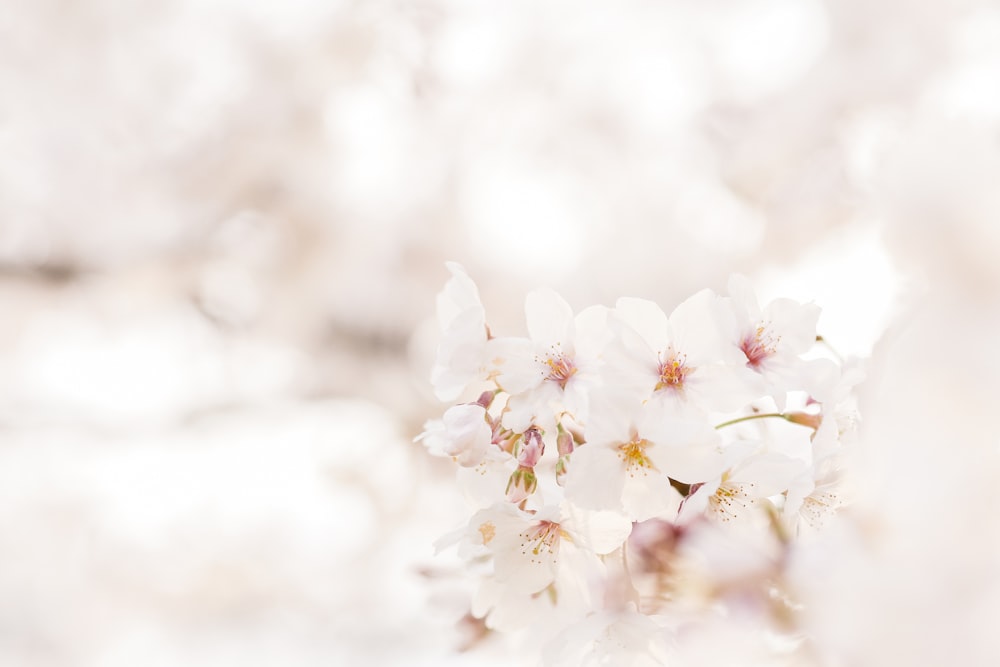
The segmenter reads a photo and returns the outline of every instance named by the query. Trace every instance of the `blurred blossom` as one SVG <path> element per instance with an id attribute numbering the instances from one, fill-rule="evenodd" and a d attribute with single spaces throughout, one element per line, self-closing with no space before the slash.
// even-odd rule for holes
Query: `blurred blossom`
<path id="1" fill-rule="evenodd" d="M 829 37 L 828 21 L 823 3 L 817 1 L 797 2 L 786 0 L 771 0 L 762 2 L 732 3 L 727 12 L 711 18 L 718 22 L 706 35 L 717 57 L 720 73 L 729 95 L 741 103 L 752 103 L 781 90 L 807 74 L 810 68 L 826 48 Z"/>
<path id="2" fill-rule="evenodd" d="M 721 291 L 733 271 L 752 277 L 764 303 L 779 295 L 824 308 L 816 331 L 845 359 L 868 358 L 857 444 L 844 464 L 851 502 L 790 561 L 789 589 L 805 602 L 804 625 L 819 664 L 1000 664 L 988 622 L 1000 615 L 1000 541 L 990 489 L 1000 468 L 1000 449 L 991 420 L 1000 360 L 995 342 L 1000 294 L 1000 11 L 988 0 L 640 2 L 333 1 L 5 2 L 0 21 L 0 382 L 0 665 L 509 664 L 520 656 L 511 643 L 471 621 L 458 558 L 433 557 L 432 540 L 466 521 L 446 464 L 411 442 L 426 419 L 443 413 L 428 380 L 438 341 L 434 297 L 454 260 L 476 277 L 491 327 L 521 336 L 525 293 L 543 286 L 558 289 L 574 312 L 628 296 L 656 301 L 666 312 L 703 287 Z M 676 660 L 768 664 L 777 643 L 750 613 L 678 634 Z M 461 654 L 459 622 L 476 641 Z M 707 532 L 701 538 L 714 555 L 726 553 Z M 596 628 L 630 625 L 624 612 Z"/>

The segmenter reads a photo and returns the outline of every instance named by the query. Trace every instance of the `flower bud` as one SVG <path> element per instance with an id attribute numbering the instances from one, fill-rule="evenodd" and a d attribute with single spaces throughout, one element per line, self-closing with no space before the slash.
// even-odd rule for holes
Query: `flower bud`
<path id="1" fill-rule="evenodd" d="M 518 462 L 522 467 L 532 468 L 536 465 L 544 452 L 544 444 L 541 433 L 537 428 L 532 427 L 525 431 L 523 445 L 517 455 Z"/>
<path id="2" fill-rule="evenodd" d="M 822 414 L 813 414 L 802 412 L 793 412 L 785 415 L 785 419 L 790 422 L 811 428 L 815 430 L 819 428 L 822 418 Z"/>
<path id="3" fill-rule="evenodd" d="M 537 479 L 533 469 L 523 466 L 519 466 L 511 475 L 508 482 L 505 493 L 508 501 L 514 503 L 518 503 L 524 500 L 532 494 L 537 489 Z"/>
<path id="4" fill-rule="evenodd" d="M 557 446 L 558 452 L 561 457 L 564 457 L 574 451 L 575 445 L 573 437 L 570 432 L 560 429 L 557 439 Z"/>
<path id="5" fill-rule="evenodd" d="M 489 409 L 495 397 L 496 392 L 487 390 L 489 391 L 484 391 L 474 403 L 474 404 L 479 405 L 485 410 Z"/>

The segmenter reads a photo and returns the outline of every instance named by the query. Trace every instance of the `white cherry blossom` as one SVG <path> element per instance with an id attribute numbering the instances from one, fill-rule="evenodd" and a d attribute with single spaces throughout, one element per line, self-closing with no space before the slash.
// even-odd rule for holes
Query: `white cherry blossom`
<path id="1" fill-rule="evenodd" d="M 782 298 L 775 299 L 762 308 L 749 282 L 743 275 L 733 275 L 728 283 L 729 297 L 726 301 L 730 309 L 729 316 L 722 320 L 729 343 L 743 354 L 745 371 L 743 380 L 751 387 L 761 387 L 763 391 L 773 397 L 779 408 L 783 409 L 786 393 L 790 390 L 798 388 L 806 374 L 806 366 L 800 356 L 816 342 L 816 324 L 821 310 L 816 306 Z"/>
<path id="2" fill-rule="evenodd" d="M 506 427 L 520 432 L 535 422 L 547 431 L 555 428 L 557 416 L 563 412 L 569 413 L 579 422 L 585 422 L 589 411 L 590 393 L 600 385 L 600 355 L 609 337 L 607 326 L 607 308 L 594 305 L 574 317 L 570 306 L 554 291 L 546 289 L 532 292 L 527 296 L 525 309 L 529 338 L 503 338 L 495 340 L 497 353 L 504 361 L 498 368 L 496 383 L 511 396 L 502 422 Z"/>
<path id="3" fill-rule="evenodd" d="M 723 523 L 745 521 L 754 518 L 756 510 L 763 499 L 784 493 L 795 479 L 808 465 L 803 461 L 772 453 L 751 454 L 743 459 L 730 470 L 716 478 L 692 488 L 690 495 L 686 497 L 678 515 L 678 523 L 688 523 L 702 515 Z"/>
<path id="4" fill-rule="evenodd" d="M 452 275 L 437 299 L 437 317 L 442 334 L 438 347 L 435 361 L 431 371 L 431 383 L 438 398 L 443 401 L 452 401 L 458 398 L 471 383 L 487 379 L 492 358 L 489 352 L 489 336 L 483 307 L 480 300 L 478 289 L 461 265 L 448 261 L 447 266 Z"/>
<path id="5" fill-rule="evenodd" d="M 733 411 L 759 395 L 753 386 L 739 380 L 739 376 L 733 370 L 744 360 L 739 351 L 725 344 L 721 323 L 726 315 L 721 298 L 706 288 L 679 304 L 668 317 L 655 302 L 634 298 L 622 298 L 617 301 L 611 320 L 618 335 L 608 354 L 613 360 L 613 369 L 608 373 L 618 390 L 635 394 L 643 401 L 649 400 L 670 410 Z"/>
<path id="6" fill-rule="evenodd" d="M 477 466 L 484 460 L 491 445 L 492 431 L 485 408 L 478 403 L 455 405 L 446 411 L 441 420 L 431 420 L 425 426 L 425 431 L 419 437 L 433 454 L 451 457 L 460 465 L 466 467 Z"/>
<path id="7" fill-rule="evenodd" d="M 631 531 L 631 523 L 612 513 L 582 511 L 569 505 L 548 505 L 534 512 L 525 511 L 510 503 L 501 502 L 476 513 L 459 536 L 463 544 L 480 546 L 492 557 L 494 565 L 493 579 L 523 593 L 535 593 L 544 589 L 553 582 L 560 563 L 560 554 L 563 548 L 578 549 L 594 555 L 608 553 L 621 545 Z"/>
<path id="8" fill-rule="evenodd" d="M 843 504 L 843 494 L 841 490 L 837 471 L 830 466 L 810 468 L 794 479 L 789 486 L 782 511 L 782 518 L 789 533 L 793 535 L 798 533 L 800 525 L 804 523 L 814 529 L 819 529 Z M 818 473 L 817 469 L 826 471 Z"/>
<path id="9" fill-rule="evenodd" d="M 593 579 L 603 574 L 603 565 L 598 556 L 615 550 L 626 540 L 632 523 L 615 513 L 583 511 L 566 504 L 561 506 L 549 505 L 533 512 L 523 510 L 510 503 L 500 502 L 475 514 L 466 527 L 438 541 L 438 549 L 458 542 L 459 555 L 468 559 L 489 558 L 493 571 L 483 580 L 473 611 L 479 616 L 486 616 L 488 625 L 498 624 L 509 629 L 517 628 L 528 616 L 551 606 L 558 606 L 570 616 L 581 616 L 591 610 Z"/>
<path id="10" fill-rule="evenodd" d="M 721 449 L 722 440 L 718 433 L 702 421 L 664 416 L 658 411 L 646 408 L 637 408 L 633 414 L 613 412 L 594 419 L 588 430 L 588 442 L 574 451 L 571 457 L 566 482 L 566 497 L 581 507 L 624 512 L 632 521 L 640 521 L 665 513 L 675 513 L 682 498 L 671 484 L 671 479 L 685 483 L 701 482 L 721 474 L 727 465 Z"/>

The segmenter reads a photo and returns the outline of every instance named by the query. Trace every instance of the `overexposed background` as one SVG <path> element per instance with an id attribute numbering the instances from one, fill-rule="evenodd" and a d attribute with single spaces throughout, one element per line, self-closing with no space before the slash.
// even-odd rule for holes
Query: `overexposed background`
<path id="1" fill-rule="evenodd" d="M 765 295 L 814 300 L 824 308 L 819 330 L 845 354 L 873 355 L 856 476 L 869 542 L 830 563 L 814 594 L 813 628 L 837 664 L 998 664 L 989 632 L 1000 611 L 1000 501 L 990 491 L 1000 470 L 1000 441 L 991 422 L 1000 386 L 1000 7 L 989 1 L 730 0 L 715 2 L 245 1 L 9 0 L 0 5 L 0 429 L 0 665 L 477 665 L 505 659 L 500 644 L 459 655 L 466 588 L 449 557 L 433 558 L 430 542 L 465 516 L 447 467 L 411 442 L 425 420 L 442 412 L 425 380 L 435 344 L 434 295 L 446 280 L 445 260 L 460 261 L 478 283 L 494 330 L 518 332 L 525 291 L 545 284 L 559 289 L 576 309 L 630 295 L 656 299 L 667 309 L 700 287 L 723 289 L 731 271 L 749 274 Z M 901 631 L 884 631 L 890 613 Z"/>

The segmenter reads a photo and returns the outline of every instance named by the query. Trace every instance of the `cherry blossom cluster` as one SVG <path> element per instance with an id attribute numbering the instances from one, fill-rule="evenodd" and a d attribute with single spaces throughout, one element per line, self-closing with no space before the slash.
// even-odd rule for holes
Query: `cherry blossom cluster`
<path id="1" fill-rule="evenodd" d="M 527 337 L 497 335 L 489 328 L 476 286 L 460 265 L 449 263 L 452 276 L 437 300 L 441 337 L 431 379 L 437 397 L 454 403 L 440 419 L 428 422 L 420 439 L 433 454 L 451 458 L 473 514 L 467 525 L 441 539 L 439 548 L 454 546 L 481 580 L 469 613 L 492 631 L 519 632 L 537 643 L 549 664 L 659 664 L 678 648 L 677 639 L 691 623 L 709 623 L 740 608 L 753 610 L 772 629 L 794 634 L 795 600 L 783 572 L 797 538 L 817 528 L 842 505 L 839 455 L 856 422 L 852 389 L 862 377 L 856 363 L 846 363 L 816 335 L 819 307 L 781 298 L 761 306 L 746 277 L 731 277 L 726 295 L 701 290 L 667 313 L 652 301 L 621 297 L 612 308 L 597 305 L 574 314 L 567 302 L 551 289 L 536 290 L 525 298 Z"/>

